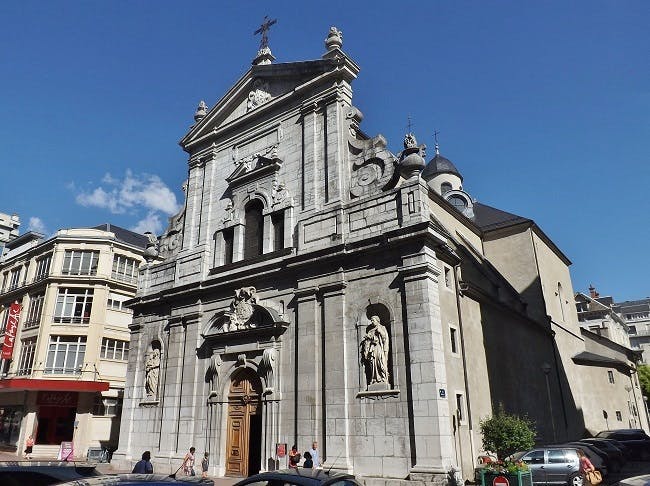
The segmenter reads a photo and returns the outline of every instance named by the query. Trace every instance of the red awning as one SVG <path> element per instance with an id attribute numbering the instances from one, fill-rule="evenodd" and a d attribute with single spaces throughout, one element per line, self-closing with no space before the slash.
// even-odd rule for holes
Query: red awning
<path id="1" fill-rule="evenodd" d="M 67 380 L 53 379 L 12 378 L 10 379 L 4 379 L 0 380 L 0 393 L 11 391 L 27 391 L 31 390 L 40 391 L 62 391 L 85 392 L 100 392 L 109 390 L 109 382 L 100 381 Z"/>

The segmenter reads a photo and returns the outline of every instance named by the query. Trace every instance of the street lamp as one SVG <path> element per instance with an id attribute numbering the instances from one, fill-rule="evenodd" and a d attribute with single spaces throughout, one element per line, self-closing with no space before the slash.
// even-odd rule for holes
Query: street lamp
<path id="1" fill-rule="evenodd" d="M 551 365 L 545 362 L 541 364 L 541 369 L 544 373 L 545 377 L 549 406 L 551 422 L 554 442 L 557 441 L 555 424 L 554 421 L 554 416 L 550 389 L 549 374 L 551 370 Z"/>

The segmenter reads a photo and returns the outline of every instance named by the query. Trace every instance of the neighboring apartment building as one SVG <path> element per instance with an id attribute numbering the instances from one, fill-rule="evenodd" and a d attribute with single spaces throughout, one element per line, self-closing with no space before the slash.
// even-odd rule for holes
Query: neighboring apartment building
<path id="1" fill-rule="evenodd" d="M 3 255 L 5 244 L 19 236 L 19 232 L 20 220 L 17 214 L 8 215 L 10 214 L 0 213 L 0 256 Z"/>
<path id="2" fill-rule="evenodd" d="M 575 293 L 575 302 L 579 320 L 582 327 L 598 335 L 608 339 L 627 348 L 633 347 L 628 332 L 628 326 L 614 303 L 612 296 L 601 297 L 594 287 L 591 285 L 589 295 L 579 292 Z"/>
<path id="3" fill-rule="evenodd" d="M 629 339 L 632 347 L 643 351 L 643 364 L 650 364 L 650 297 L 642 299 L 626 301 L 614 304 L 614 307 L 627 324 L 629 335 Z"/>
<path id="4" fill-rule="evenodd" d="M 145 236 L 107 224 L 96 227 L 60 230 L 49 239 L 30 231 L 7 244 L 7 252 L 0 262 L 0 331 L 4 333 L 0 368 L 0 447 L 14 447 L 21 454 L 26 438 L 33 433 L 35 439 L 35 456 L 56 455 L 62 441 L 74 441 L 74 456 L 85 456 L 88 447 L 116 448 L 118 442 L 119 422 L 129 349 L 129 326 L 133 314 L 123 304 L 135 294 L 139 269 L 148 240 Z"/>

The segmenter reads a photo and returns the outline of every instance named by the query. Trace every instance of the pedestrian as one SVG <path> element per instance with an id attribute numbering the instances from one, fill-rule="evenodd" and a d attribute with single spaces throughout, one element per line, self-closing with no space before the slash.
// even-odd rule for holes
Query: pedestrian
<path id="1" fill-rule="evenodd" d="M 31 455 L 33 451 L 34 441 L 33 435 L 30 435 L 26 441 L 26 446 L 24 452 L 25 458 L 30 459 L 31 459 Z"/>
<path id="2" fill-rule="evenodd" d="M 314 468 L 318 468 L 322 466 L 318 450 L 318 443 L 319 442 L 315 441 L 312 444 L 312 448 L 308 451 L 310 454 L 312 458 L 313 462 L 313 466 Z"/>
<path id="3" fill-rule="evenodd" d="M 299 461 L 300 463 L 301 456 L 299 452 L 298 454 L 297 447 L 294 443 L 289 453 L 289 468 L 296 469 L 298 466 Z"/>
<path id="4" fill-rule="evenodd" d="M 151 455 L 150 451 L 145 451 L 142 455 L 142 459 L 136 463 L 131 473 L 149 474 L 153 474 L 153 466 L 150 461 Z"/>
<path id="5" fill-rule="evenodd" d="M 587 485 L 591 484 L 588 479 L 588 473 L 596 470 L 595 468 L 589 459 L 585 454 L 582 449 L 577 449 L 578 454 L 579 458 L 580 472 L 583 478 L 583 485 L 587 486 Z"/>
<path id="6" fill-rule="evenodd" d="M 204 455 L 204 456 L 201 463 L 202 474 L 202 478 L 207 478 L 207 474 L 209 466 L 209 453 L 205 450 Z"/>
<path id="7" fill-rule="evenodd" d="M 314 462 L 312 461 L 312 457 L 309 451 L 306 451 L 304 454 L 305 460 L 302 467 L 305 468 L 313 468 Z"/>
<path id="8" fill-rule="evenodd" d="M 195 447 L 191 447 L 188 452 L 185 456 L 182 466 L 184 472 L 186 476 L 195 476 L 194 463 L 195 465 Z"/>

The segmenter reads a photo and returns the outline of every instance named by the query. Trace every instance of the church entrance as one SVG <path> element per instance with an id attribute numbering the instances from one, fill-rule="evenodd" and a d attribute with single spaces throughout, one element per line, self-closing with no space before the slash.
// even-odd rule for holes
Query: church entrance
<path id="1" fill-rule="evenodd" d="M 246 477 L 259 472 L 261 464 L 262 423 L 261 396 L 261 382 L 258 376 L 251 369 L 245 369 L 234 375 L 231 381 L 228 398 L 227 438 L 226 451 L 227 460 L 226 469 L 226 476 Z"/>

